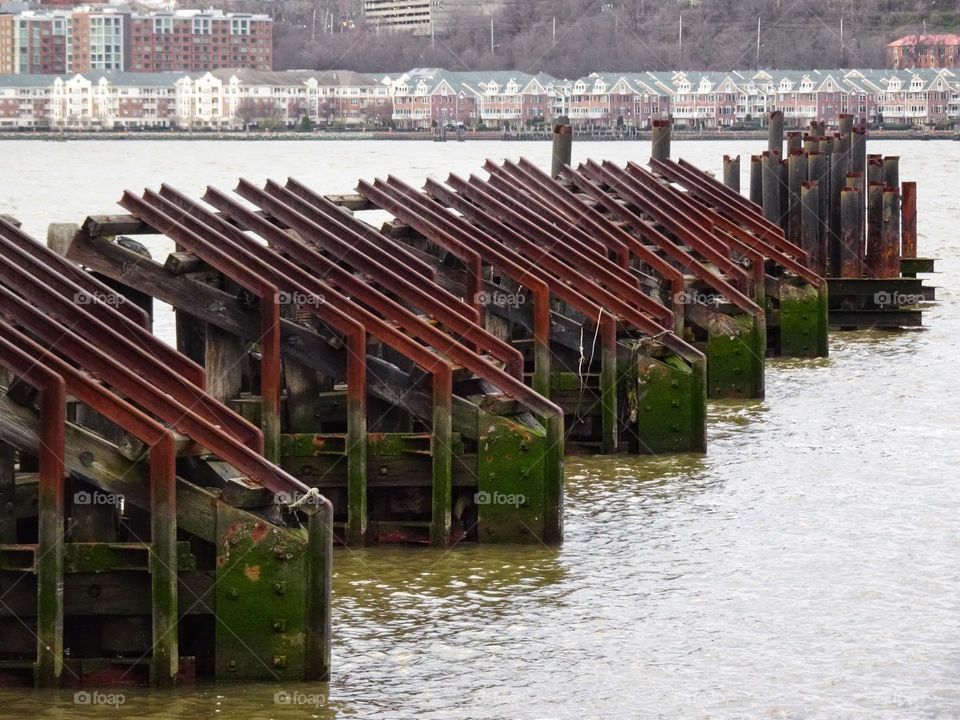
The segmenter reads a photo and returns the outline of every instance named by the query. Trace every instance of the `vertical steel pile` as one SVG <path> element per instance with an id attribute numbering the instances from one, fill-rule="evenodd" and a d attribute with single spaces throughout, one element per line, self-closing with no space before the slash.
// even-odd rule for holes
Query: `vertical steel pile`
<path id="1" fill-rule="evenodd" d="M 27 681 L 50 687 L 62 684 L 145 682 L 164 687 L 197 675 L 222 679 L 327 679 L 330 660 L 330 563 L 332 548 L 332 509 L 328 501 L 263 457 L 264 434 L 204 391 L 204 369 L 157 341 L 146 329 L 150 318 L 107 287 L 31 239 L 10 223 L 0 219 L 0 361 L 8 372 L 0 387 L 0 440 L 3 444 L 0 495 L 14 510 L 0 520 L 0 574 L 5 590 L 0 622 L 0 677 L 5 682 Z M 248 511 L 230 500 L 229 483 L 274 497 L 308 497 L 306 531 Z M 275 600 L 277 585 L 286 587 L 286 600 L 267 615 L 261 609 Z M 219 496 L 209 490 L 220 466 L 226 469 Z"/>
<path id="2" fill-rule="evenodd" d="M 783 149 L 783 115 L 779 110 L 770 113 L 768 151 L 751 159 L 750 202 L 761 206 L 765 219 L 780 226 L 788 239 L 805 250 L 807 267 L 828 279 L 830 325 L 848 328 L 911 326 L 922 324 L 920 302 L 933 298 L 933 289 L 925 287 L 915 278 L 918 272 L 933 272 L 933 260 L 913 260 L 916 254 L 916 183 L 899 181 L 899 158 L 867 154 L 867 127 L 855 124 L 853 115 L 841 114 L 836 133 L 828 133 L 825 123 L 812 121 L 808 133 L 787 132 L 788 155 L 785 166 L 776 156 Z"/>

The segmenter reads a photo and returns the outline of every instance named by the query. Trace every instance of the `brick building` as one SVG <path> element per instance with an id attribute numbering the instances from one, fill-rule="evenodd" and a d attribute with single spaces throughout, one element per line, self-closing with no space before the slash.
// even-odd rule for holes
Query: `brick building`
<path id="1" fill-rule="evenodd" d="M 269 71 L 272 67 L 272 20 L 266 15 L 225 14 L 220 11 L 179 10 L 171 13 L 135 13 L 128 16 L 125 31 L 126 42 L 125 69 L 132 72 L 154 72 L 172 70 L 196 71 L 224 68 L 247 68 Z"/>
<path id="2" fill-rule="evenodd" d="M 960 34 L 915 34 L 902 37 L 887 45 L 888 66 L 892 68 L 960 68 Z"/>
<path id="3" fill-rule="evenodd" d="M 272 19 L 265 15 L 224 13 L 218 10 L 184 10 L 143 13 L 96 6 L 83 6 L 70 10 L 25 11 L 17 14 L 0 15 L 0 74 L 53 74 L 104 71 L 156 72 L 169 70 L 191 72 L 223 68 L 247 68 L 269 71 L 272 67 Z"/>

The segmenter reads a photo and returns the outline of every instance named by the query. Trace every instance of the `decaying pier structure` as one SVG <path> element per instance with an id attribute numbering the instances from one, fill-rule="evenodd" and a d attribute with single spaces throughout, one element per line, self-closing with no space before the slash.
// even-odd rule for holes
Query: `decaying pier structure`
<path id="1" fill-rule="evenodd" d="M 815 357 L 827 355 L 827 288 L 816 263 L 818 248 L 787 232 L 732 188 L 669 154 L 669 124 L 658 123 L 650 164 L 570 161 L 570 132 L 556 132 L 552 174 L 525 160 L 486 163 L 486 176 L 450 177 L 415 188 L 393 176 L 360 182 L 354 194 L 323 196 L 295 179 L 257 184 L 241 179 L 232 193 L 211 187 L 197 199 L 167 185 L 121 196 L 122 214 L 89 216 L 79 225 L 52 224 L 45 248 L 9 221 L 0 222 L 0 336 L 6 373 L 0 401 L 0 589 L 12 603 L 0 607 L 0 680 L 32 678 L 43 685 L 138 680 L 165 686 L 188 677 L 310 679 L 328 676 L 331 546 L 402 542 L 448 546 L 461 541 L 555 543 L 562 539 L 564 451 L 654 453 L 706 451 L 706 398 L 763 398 L 766 356 Z M 159 302 L 174 309 L 176 350 L 151 333 Z M 173 252 L 154 259 L 141 240 L 161 235 Z"/>
<path id="2" fill-rule="evenodd" d="M 935 272 L 933 259 L 917 257 L 917 230 L 916 181 L 900 181 L 899 158 L 867 153 L 867 127 L 855 126 L 851 115 L 841 115 L 837 129 L 830 132 L 824 124 L 814 121 L 807 130 L 784 131 L 783 114 L 776 110 L 770 115 L 768 151 L 751 157 L 749 197 L 770 223 L 780 226 L 788 239 L 808 252 L 808 267 L 827 279 L 830 292 L 829 315 L 831 326 L 847 329 L 922 326 L 923 303 L 934 299 L 934 288 L 924 285 L 918 274 Z M 740 157 L 724 157 L 724 183 L 733 190 L 740 193 Z"/>
<path id="3" fill-rule="evenodd" d="M 0 362 L 4 371 L 0 412 L 0 682 L 35 682 L 41 685 L 140 682 L 169 687 L 183 677 L 321 679 L 329 676 L 330 646 L 329 612 L 332 509 L 328 501 L 263 456 L 264 433 L 204 390 L 208 372 L 149 333 L 149 317 L 98 280 L 31 239 L 6 219 L 0 219 Z M 272 513 L 250 511 L 249 494 L 306 499 L 294 515 L 276 503 Z"/>

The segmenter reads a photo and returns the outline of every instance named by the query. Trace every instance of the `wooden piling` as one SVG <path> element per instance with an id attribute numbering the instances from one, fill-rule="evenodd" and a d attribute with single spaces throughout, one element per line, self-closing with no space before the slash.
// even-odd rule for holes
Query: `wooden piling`
<path id="1" fill-rule="evenodd" d="M 778 223 L 786 235 L 789 231 L 789 210 L 791 203 L 790 199 L 789 170 L 788 160 L 785 158 L 779 162 L 780 178 L 779 192 L 780 196 L 779 203 L 780 215 Z"/>
<path id="2" fill-rule="evenodd" d="M 723 158 L 723 181 L 726 186 L 739 193 L 740 191 L 740 156 L 731 157 L 726 155 Z"/>
<path id="3" fill-rule="evenodd" d="M 826 156 L 832 155 L 835 150 L 835 138 L 832 136 L 823 136 L 820 140 L 820 152 Z"/>
<path id="4" fill-rule="evenodd" d="M 853 127 L 853 115 L 845 113 L 841 113 L 838 117 L 838 132 L 840 136 L 849 135 Z"/>
<path id="5" fill-rule="evenodd" d="M 841 205 L 841 191 L 846 185 L 846 177 L 848 162 L 848 156 L 843 150 L 843 143 L 842 138 L 836 138 L 834 144 L 835 150 L 830 156 L 829 231 L 828 242 L 829 272 L 830 276 L 838 277 L 840 270 L 840 249 L 842 230 Z"/>
<path id="6" fill-rule="evenodd" d="M 668 119 L 652 120 L 651 133 L 651 139 L 652 143 L 651 152 L 651 158 L 659 160 L 668 160 L 670 157 L 671 132 L 672 120 Z"/>
<path id="7" fill-rule="evenodd" d="M 0 440 L 0 544 L 15 544 L 17 537 L 16 497 L 15 472 L 15 447 Z M 0 385 L 8 385 L 5 371 L 0 370 Z"/>
<path id="8" fill-rule="evenodd" d="M 850 132 L 838 134 L 835 138 L 835 152 L 838 156 L 843 168 L 843 175 L 851 171 L 851 162 L 850 155 L 852 139 Z"/>
<path id="9" fill-rule="evenodd" d="M 809 180 L 817 183 L 819 207 L 818 214 L 820 225 L 818 237 L 817 265 L 810 267 L 821 276 L 827 276 L 827 256 L 826 249 L 829 232 L 829 202 L 830 188 L 829 157 L 820 152 L 815 152 L 808 155 L 808 176 Z"/>
<path id="10" fill-rule="evenodd" d="M 867 157 L 867 172 L 866 179 L 868 187 L 874 183 L 884 183 L 883 173 L 884 163 L 883 156 L 878 154 L 869 154 Z"/>
<path id="11" fill-rule="evenodd" d="M 902 185 L 901 210 L 901 231 L 902 235 L 901 254 L 902 258 L 917 258 L 917 217 L 916 194 L 916 181 L 904 181 Z"/>
<path id="12" fill-rule="evenodd" d="M 854 188 L 858 191 L 861 202 L 860 211 L 860 216 L 858 224 L 858 255 L 861 261 L 861 266 L 865 254 L 866 234 L 866 209 L 865 198 L 867 189 L 863 172 L 849 172 L 846 178 L 846 186 Z"/>
<path id="13" fill-rule="evenodd" d="M 552 178 L 558 178 L 564 166 L 570 165 L 572 161 L 572 147 L 573 129 L 567 116 L 558 116 L 553 125 L 553 136 L 552 155 L 551 174 Z"/>

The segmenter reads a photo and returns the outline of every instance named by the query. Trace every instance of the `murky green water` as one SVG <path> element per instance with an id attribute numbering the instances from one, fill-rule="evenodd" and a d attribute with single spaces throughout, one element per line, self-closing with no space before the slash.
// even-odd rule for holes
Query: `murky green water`
<path id="1" fill-rule="evenodd" d="M 120 707 L 75 705 L 73 693 L 45 694 L 0 689 L 0 717 L 297 718 L 429 719 L 812 718 L 960 718 L 960 356 L 956 288 L 960 279 L 959 203 L 960 144 L 873 142 L 870 151 L 901 155 L 901 178 L 919 180 L 920 254 L 938 256 L 940 303 L 928 312 L 922 332 L 867 332 L 833 335 L 829 360 L 770 362 L 765 402 L 710 404 L 708 456 L 570 458 L 567 467 L 566 542 L 560 547 L 458 547 L 448 551 L 400 548 L 340 550 L 336 556 L 334 677 L 330 685 L 244 685 L 161 693 L 125 691 Z M 19 216 L 29 231 L 42 235 L 48 221 L 80 221 L 85 214 L 111 212 L 122 189 L 168 182 L 196 194 L 207 182 L 226 188 L 241 174 L 255 180 L 293 175 L 325 192 L 349 192 L 358 178 L 393 172 L 406 179 L 477 171 L 485 157 L 522 154 L 546 164 L 548 145 L 514 143 L 7 143 L 0 143 L 4 183 L 0 211 Z M 676 143 L 674 153 L 717 171 L 723 153 L 755 151 L 759 143 Z M 573 158 L 643 159 L 645 144 L 580 143 Z"/>

